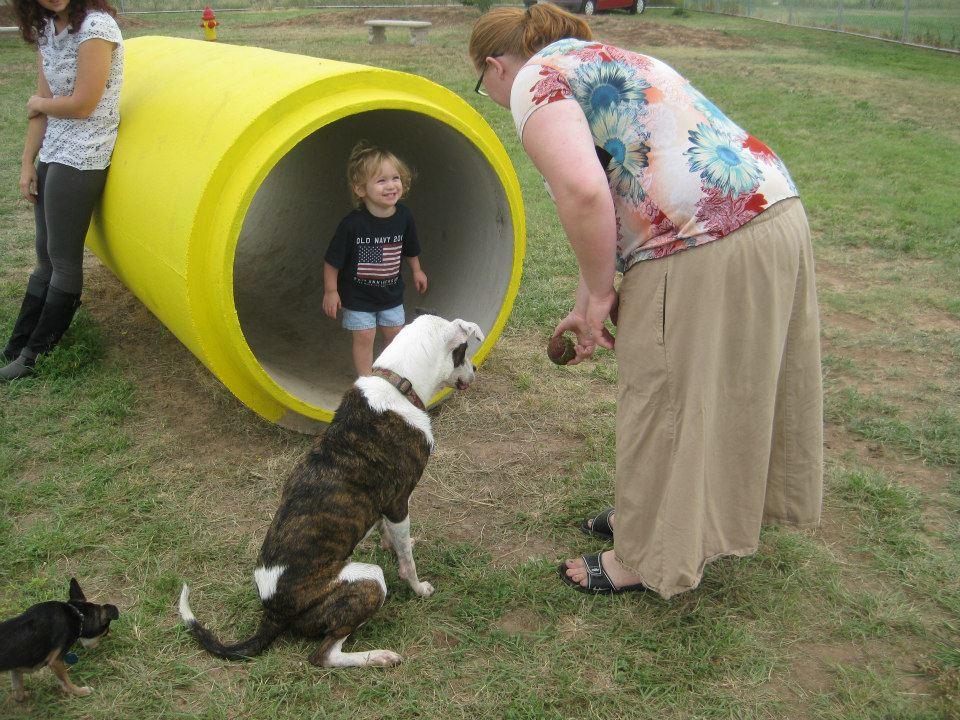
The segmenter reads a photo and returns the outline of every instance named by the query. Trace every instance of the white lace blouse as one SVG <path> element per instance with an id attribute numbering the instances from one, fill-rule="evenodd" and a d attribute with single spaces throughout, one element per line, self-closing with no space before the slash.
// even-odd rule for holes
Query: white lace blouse
<path id="1" fill-rule="evenodd" d="M 78 32 L 70 34 L 69 27 L 57 34 L 52 19 L 48 20 L 38 46 L 41 55 L 43 72 L 54 97 L 68 96 L 73 93 L 77 72 L 77 57 L 80 44 L 89 39 L 98 38 L 114 43 L 110 69 L 104 93 L 90 116 L 86 118 L 62 118 L 48 117 L 47 126 L 39 156 L 41 162 L 56 162 L 82 170 L 104 169 L 109 166 L 119 123 L 119 98 L 122 81 L 124 59 L 122 37 L 116 20 L 105 12 L 91 11 L 86 16 Z"/>

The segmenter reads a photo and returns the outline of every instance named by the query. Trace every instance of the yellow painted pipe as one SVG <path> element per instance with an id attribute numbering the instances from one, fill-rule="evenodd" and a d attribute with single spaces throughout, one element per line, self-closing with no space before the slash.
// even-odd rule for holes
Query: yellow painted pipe
<path id="1" fill-rule="evenodd" d="M 487 335 L 474 360 L 482 363 L 506 323 L 520 280 L 526 237 L 521 194 L 513 166 L 500 141 L 483 118 L 455 94 L 421 77 L 399 72 L 254 48 L 161 37 L 142 37 L 128 41 L 119 135 L 103 199 L 88 236 L 88 245 L 131 291 L 246 405 L 270 421 L 308 431 L 329 420 L 353 376 L 349 333 L 322 313 L 322 257 L 337 223 L 350 209 L 345 180 L 346 159 L 353 144 L 362 138 L 391 149 L 417 169 L 412 192 L 406 202 L 414 213 L 422 246 L 421 262 L 431 284 L 427 296 L 418 298 L 408 278 L 405 302 L 409 313 L 418 305 L 478 323 Z"/>

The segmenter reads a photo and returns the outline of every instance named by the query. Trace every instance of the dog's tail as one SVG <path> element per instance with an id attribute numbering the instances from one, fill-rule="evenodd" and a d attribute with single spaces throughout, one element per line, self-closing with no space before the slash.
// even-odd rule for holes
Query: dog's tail
<path id="1" fill-rule="evenodd" d="M 189 605 L 189 587 L 184 583 L 179 600 L 179 612 L 188 630 L 211 655 L 230 660 L 240 660 L 247 659 L 260 654 L 270 646 L 274 640 L 282 631 L 282 627 L 263 616 L 259 627 L 255 635 L 245 640 L 232 645 L 224 645 L 206 628 L 197 621 Z"/>

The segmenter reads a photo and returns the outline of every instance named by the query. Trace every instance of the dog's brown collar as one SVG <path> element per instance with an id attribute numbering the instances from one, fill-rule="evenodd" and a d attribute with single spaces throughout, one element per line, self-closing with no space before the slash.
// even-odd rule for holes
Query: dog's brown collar
<path id="1" fill-rule="evenodd" d="M 407 398 L 414 406 L 421 410 L 425 410 L 424 404 L 413 388 L 412 383 L 407 379 L 392 371 L 385 368 L 375 367 L 371 369 L 371 374 L 385 379 Z"/>

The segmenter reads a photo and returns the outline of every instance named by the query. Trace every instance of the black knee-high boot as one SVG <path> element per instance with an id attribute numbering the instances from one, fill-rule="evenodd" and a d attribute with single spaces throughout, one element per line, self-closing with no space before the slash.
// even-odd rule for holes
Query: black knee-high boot
<path id="1" fill-rule="evenodd" d="M 66 293 L 52 286 L 48 290 L 46 300 L 36 325 L 25 347 L 14 361 L 0 369 L 0 381 L 12 381 L 31 373 L 38 356 L 50 352 L 60 340 L 71 323 L 75 313 L 81 304 L 79 294 Z"/>
<path id="2" fill-rule="evenodd" d="M 44 304 L 49 284 L 43 282 L 41 291 L 38 295 L 34 292 L 41 287 L 32 288 L 29 286 L 24 296 L 18 316 L 16 320 L 9 339 L 2 353 L 4 359 L 8 361 L 15 360 L 26 345 L 39 320 Z M 31 279 L 31 284 L 40 284 Z"/>

